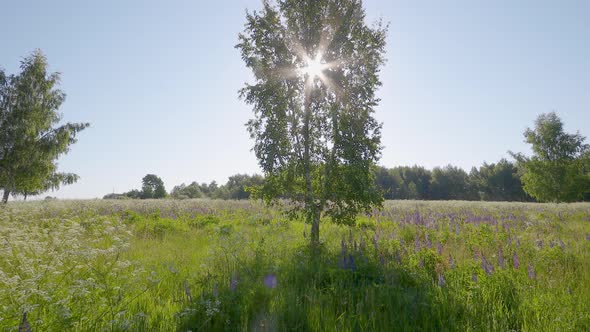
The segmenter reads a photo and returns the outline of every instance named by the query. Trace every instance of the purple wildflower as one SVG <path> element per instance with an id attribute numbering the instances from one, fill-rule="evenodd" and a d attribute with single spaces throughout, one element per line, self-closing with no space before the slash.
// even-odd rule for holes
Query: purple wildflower
<path id="1" fill-rule="evenodd" d="M 502 268 L 503 269 L 505 265 L 504 258 L 504 256 L 502 248 L 500 247 L 498 251 L 498 261 L 500 268 Z"/>
<path id="2" fill-rule="evenodd" d="M 472 281 L 475 283 L 479 282 L 478 281 L 478 277 L 476 273 L 474 271 L 472 274 Z"/>
<path id="3" fill-rule="evenodd" d="M 516 252 L 514 252 L 513 257 L 513 265 L 514 269 L 518 269 L 520 264 L 519 262 L 519 258 Z"/>
<path id="4" fill-rule="evenodd" d="M 217 283 L 214 283 L 213 288 L 213 296 L 216 298 L 218 298 L 219 294 Z"/>
<path id="5" fill-rule="evenodd" d="M 587 241 L 590 241 L 590 234 L 587 233 L 585 237 Z"/>
<path id="6" fill-rule="evenodd" d="M 458 224 L 456 222 L 455 227 L 455 231 L 456 235 L 459 235 L 460 233 L 460 229 Z"/>
<path id="7" fill-rule="evenodd" d="M 230 291 L 234 292 L 237 288 L 238 282 L 239 281 L 237 277 L 233 276 L 232 277 L 230 281 Z"/>
<path id="8" fill-rule="evenodd" d="M 564 242 L 560 239 L 559 240 L 559 244 L 562 250 L 565 250 L 565 246 Z"/>
<path id="9" fill-rule="evenodd" d="M 374 236 L 373 237 L 373 243 L 375 250 L 378 250 L 378 246 L 379 236 L 378 232 L 375 232 Z"/>
<path id="10" fill-rule="evenodd" d="M 538 248 L 542 249 L 544 245 L 544 243 L 542 239 L 538 239 L 540 240 L 537 240 L 537 244 Z"/>
<path id="11" fill-rule="evenodd" d="M 351 253 L 349 256 L 348 265 L 348 267 L 353 271 L 357 270 L 356 269 L 356 267 L 354 259 Z"/>
<path id="12" fill-rule="evenodd" d="M 520 247 L 520 242 L 519 238 L 516 238 L 516 246 L 517 248 Z"/>
<path id="13" fill-rule="evenodd" d="M 27 317 L 27 313 L 25 312 L 24 311 L 21 322 L 18 329 L 19 332 L 30 332 L 32 331 L 29 324 Z"/>
<path id="14" fill-rule="evenodd" d="M 484 255 L 483 254 L 481 255 L 482 261 L 482 267 L 483 269 L 489 277 L 492 273 L 493 273 L 494 269 L 492 265 L 488 262 Z"/>
<path id="15" fill-rule="evenodd" d="M 395 256 L 396 262 L 399 264 L 401 264 L 401 257 L 399 251 L 396 251 Z"/>
<path id="16" fill-rule="evenodd" d="M 534 279 L 536 278 L 536 274 L 533 267 L 531 263 L 529 263 L 528 268 L 528 276 L 530 279 Z"/>
<path id="17" fill-rule="evenodd" d="M 425 234 L 426 244 L 428 248 L 431 248 L 432 247 L 432 243 L 430 239 L 429 238 L 428 233 Z"/>
<path id="18" fill-rule="evenodd" d="M 424 263 L 423 259 L 420 259 L 419 263 L 419 267 L 422 268 L 424 267 Z"/>
<path id="19" fill-rule="evenodd" d="M 455 262 L 452 256 L 450 256 L 449 259 L 450 268 L 453 269 L 455 268 Z"/>
<path id="20" fill-rule="evenodd" d="M 277 278 L 275 274 L 269 274 L 264 277 L 264 285 L 268 288 L 273 289 L 277 287 Z"/>
<path id="21" fill-rule="evenodd" d="M 185 295 L 186 295 L 189 302 L 192 302 L 192 296 L 190 290 L 189 285 L 187 280 L 185 280 L 184 285 Z"/>
<path id="22" fill-rule="evenodd" d="M 442 245 L 439 241 L 437 244 L 437 249 L 438 255 L 442 255 Z"/>
<path id="23" fill-rule="evenodd" d="M 438 276 L 438 284 L 440 287 L 444 287 L 446 283 L 444 276 L 441 272 Z"/>
<path id="24" fill-rule="evenodd" d="M 415 250 L 416 252 L 420 250 L 420 241 L 418 235 L 415 235 L 415 246 L 414 244 Z"/>

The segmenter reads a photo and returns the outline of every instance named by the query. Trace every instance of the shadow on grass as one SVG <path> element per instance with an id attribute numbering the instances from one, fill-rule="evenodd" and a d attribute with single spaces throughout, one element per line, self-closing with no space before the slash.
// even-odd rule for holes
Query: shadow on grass
<path id="1" fill-rule="evenodd" d="M 375 253 L 365 255 L 362 250 L 352 250 L 333 253 L 324 250 L 314 256 L 306 247 L 296 250 L 278 266 L 259 257 L 227 274 L 213 277 L 205 282 L 202 294 L 191 302 L 190 309 L 184 311 L 180 330 L 204 331 L 225 330 L 240 331 L 295 331 L 418 330 L 461 330 L 466 311 L 463 304 L 445 289 L 444 280 L 437 279 L 436 264 L 422 263 L 419 269 L 410 268 L 414 262 L 391 259 L 381 256 L 374 257 Z"/>

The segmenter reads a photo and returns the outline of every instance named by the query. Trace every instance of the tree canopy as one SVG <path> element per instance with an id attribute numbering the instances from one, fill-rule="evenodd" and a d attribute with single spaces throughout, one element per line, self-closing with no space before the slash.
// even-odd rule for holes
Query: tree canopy
<path id="1" fill-rule="evenodd" d="M 59 173 L 57 162 L 59 156 L 68 152 L 71 145 L 77 141 L 76 137 L 79 132 L 88 127 L 89 123 L 67 123 L 60 125 L 61 115 L 58 111 L 65 99 L 65 93 L 58 88 L 60 81 L 60 73 L 47 73 L 48 61 L 41 51 L 37 50 L 21 61 L 20 74 L 8 76 L 0 69 L 0 187 L 4 193 L 2 202 L 6 203 L 10 194 L 39 194 L 50 189 L 56 189 L 62 184 L 70 184 L 79 179 L 77 175 L 70 173 Z"/>
<path id="2" fill-rule="evenodd" d="M 512 153 L 518 163 L 522 176 L 522 181 L 526 192 L 540 201 L 563 202 L 570 202 L 584 199 L 590 192 L 590 158 L 589 146 L 584 143 L 585 137 L 579 134 L 569 134 L 564 131 L 563 123 L 555 112 L 541 114 L 536 120 L 534 129 L 529 128 L 524 132 L 525 142 L 531 144 L 534 156 L 528 157 L 521 153 Z"/>
<path id="3" fill-rule="evenodd" d="M 380 204 L 383 198 L 375 188 L 372 167 L 379 158 L 381 150 L 381 126 L 373 117 L 374 107 L 380 102 L 375 93 L 380 84 L 379 71 L 384 62 L 386 29 L 380 22 L 371 27 L 366 24 L 362 2 L 358 0 L 281 0 L 273 2 L 264 1 L 262 11 L 247 13 L 245 29 L 239 36 L 238 48 L 247 67 L 252 70 L 256 81 L 240 90 L 240 96 L 253 107 L 254 117 L 246 126 L 255 142 L 253 149 L 266 178 L 265 185 L 256 193 L 268 203 L 276 203 L 280 196 L 301 204 L 292 204 L 289 212 L 303 212 L 308 222 L 312 224 L 311 239 L 313 245 L 319 243 L 319 222 L 322 214 L 330 216 L 334 222 L 352 223 L 357 213 Z"/>
<path id="4" fill-rule="evenodd" d="M 147 174 L 142 180 L 142 184 L 141 199 L 157 199 L 166 197 L 167 193 L 165 189 L 163 180 L 156 175 L 152 174 Z"/>

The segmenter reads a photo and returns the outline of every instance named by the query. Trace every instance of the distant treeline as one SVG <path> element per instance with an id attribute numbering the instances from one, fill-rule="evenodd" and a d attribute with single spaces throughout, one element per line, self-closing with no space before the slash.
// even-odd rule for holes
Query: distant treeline
<path id="1" fill-rule="evenodd" d="M 104 196 L 103 199 L 156 199 L 169 197 L 175 199 L 191 199 L 200 198 L 223 199 L 232 199 L 237 200 L 250 198 L 250 193 L 247 189 L 253 186 L 261 185 L 264 181 L 263 177 L 259 175 L 238 174 L 231 176 L 226 184 L 219 186 L 215 180 L 210 183 L 199 183 L 195 181 L 187 185 L 183 183 L 174 187 L 170 193 L 166 193 L 163 182 L 160 178 L 153 174 L 149 174 L 142 180 L 143 184 L 141 191 L 136 189 L 120 194 L 113 193 Z M 160 193 L 155 196 L 154 193 Z"/>
<path id="2" fill-rule="evenodd" d="M 375 167 L 374 171 L 376 187 L 382 192 L 385 199 L 394 200 L 436 200 L 535 201 L 523 189 L 516 163 L 503 159 L 496 163 L 485 163 L 478 168 L 474 167 L 468 172 L 458 167 L 450 165 L 443 167 L 437 167 L 431 170 L 421 166 L 401 166 L 390 168 L 379 166 Z M 214 181 L 208 184 L 195 181 L 189 184 L 176 185 L 169 194 L 165 191 L 163 181 L 152 173 L 143 178 L 143 185 L 141 190 L 132 190 L 126 193 L 105 195 L 104 199 L 135 199 L 156 198 L 191 199 L 200 198 L 223 199 L 233 199 L 237 200 L 250 198 L 250 188 L 263 184 L 265 178 L 260 175 L 237 174 L 229 177 L 227 184 L 219 185 Z"/>
<path id="3" fill-rule="evenodd" d="M 462 169 L 451 165 L 430 170 L 420 166 L 403 166 L 391 168 L 378 167 L 375 172 L 375 179 L 377 187 L 382 191 L 385 199 L 447 200 L 473 200 L 496 201 L 534 201 L 531 197 L 524 192 L 516 164 L 504 159 L 496 163 L 485 163 L 479 168 L 473 167 L 469 173 Z"/>

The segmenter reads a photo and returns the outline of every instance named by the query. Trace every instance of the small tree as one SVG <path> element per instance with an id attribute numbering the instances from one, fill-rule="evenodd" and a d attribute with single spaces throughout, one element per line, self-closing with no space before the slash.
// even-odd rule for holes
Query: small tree
<path id="1" fill-rule="evenodd" d="M 164 184 L 161 178 L 156 175 L 152 174 L 147 174 L 142 180 L 142 184 L 141 199 L 148 199 L 152 198 L 157 199 L 166 197 L 167 193 L 165 189 Z"/>
<path id="2" fill-rule="evenodd" d="M 589 163 L 589 146 L 584 143 L 585 138 L 578 133 L 574 134 L 565 133 L 563 129 L 563 123 L 556 113 L 552 112 L 547 114 L 542 114 L 537 118 L 534 129 L 527 129 L 524 134 L 526 143 L 532 144 L 533 156 L 528 158 L 521 153 L 510 153 L 518 162 L 519 169 L 522 174 L 521 180 L 524 185 L 524 190 L 530 195 L 540 201 L 569 202 L 583 199 L 590 190 Z"/>
<path id="3" fill-rule="evenodd" d="M 240 34 L 238 48 L 246 65 L 254 74 L 255 82 L 241 90 L 240 96 L 254 108 L 254 118 L 246 124 L 251 136 L 255 141 L 254 150 L 267 181 L 256 194 L 268 203 L 276 203 L 279 198 L 288 198 L 292 203 L 290 210 L 294 216 L 302 212 L 311 226 L 311 241 L 314 246 L 319 243 L 319 225 L 322 214 L 329 215 L 334 222 L 352 223 L 359 211 L 366 211 L 381 204 L 383 198 L 375 188 L 371 170 L 380 156 L 381 126 L 372 116 L 379 99 L 374 94 L 380 83 L 378 74 L 384 62 L 386 29 L 379 23 L 372 27 L 366 25 L 362 2 L 358 0 L 277 0 L 264 2 L 261 12 L 248 13 L 244 32 Z"/>
<path id="4" fill-rule="evenodd" d="M 21 61 L 21 74 L 7 76 L 0 69 L 0 188 L 4 190 L 2 199 L 5 204 L 11 193 L 27 195 L 32 194 L 39 194 L 50 189 L 56 189 L 62 184 L 71 184 L 79 178 L 74 174 L 57 173 L 57 160 L 59 156 L 68 152 L 70 146 L 76 142 L 76 134 L 86 128 L 89 123 L 68 123 L 58 126 L 62 115 L 57 111 L 65 99 L 65 94 L 57 88 L 60 80 L 59 73 L 47 74 L 47 60 L 41 51 L 37 50 Z"/>

